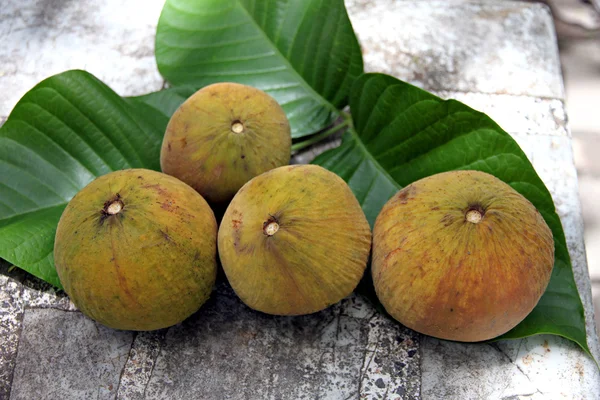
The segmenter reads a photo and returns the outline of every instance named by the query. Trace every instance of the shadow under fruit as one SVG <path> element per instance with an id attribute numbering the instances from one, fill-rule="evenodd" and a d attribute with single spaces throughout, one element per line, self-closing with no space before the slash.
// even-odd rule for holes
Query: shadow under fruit
<path id="1" fill-rule="evenodd" d="M 404 188 L 388 201 L 377 218 L 374 229 L 372 275 L 377 296 L 390 315 L 409 328 L 437 338 L 469 342 L 491 339 L 507 332 L 524 319 L 536 305 L 548 285 L 554 263 L 554 244 L 552 234 L 538 210 L 526 199 L 508 185 L 491 175 L 477 171 L 453 171 L 427 177 Z"/>
<path id="2" fill-rule="evenodd" d="M 67 294 L 79 309 L 89 317 L 111 328 L 130 330 L 153 330 L 168 327 L 180 322 L 199 309 L 210 295 L 216 276 L 216 241 L 217 227 L 213 213 L 206 201 L 193 189 L 179 180 L 158 172 L 141 169 L 128 169 L 99 177 L 83 189 L 70 201 L 62 215 L 57 228 L 54 251 L 56 269 Z"/>

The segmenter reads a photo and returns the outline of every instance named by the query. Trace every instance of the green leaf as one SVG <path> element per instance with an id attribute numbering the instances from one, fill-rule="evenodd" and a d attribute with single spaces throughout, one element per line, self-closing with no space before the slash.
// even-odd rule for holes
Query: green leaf
<path id="1" fill-rule="evenodd" d="M 372 226 L 384 203 L 401 188 L 424 177 L 450 170 L 480 170 L 494 175 L 510 185 L 534 204 L 543 216 L 554 235 L 555 247 L 555 263 L 550 283 L 538 304 L 526 319 L 499 339 L 519 338 L 542 333 L 560 335 L 577 343 L 589 354 L 586 340 L 584 311 L 576 286 L 562 226 L 549 192 L 514 139 L 487 116 L 455 100 L 444 100 L 413 86 L 383 74 L 366 74 L 357 80 L 352 90 L 350 104 L 355 127 L 345 134 L 341 145 L 318 156 L 313 162 L 331 170 L 347 181 L 361 204 Z"/>
<path id="2" fill-rule="evenodd" d="M 343 0 L 167 0 L 158 23 L 156 41 L 156 56 L 159 72 L 174 85 L 191 85 L 197 89 L 219 81 L 230 81 L 250 85 L 266 91 L 277 100 L 286 112 L 292 128 L 292 137 L 296 138 L 311 134 L 329 125 L 347 103 L 348 94 L 353 82 L 363 71 L 362 54 L 344 6 Z"/>
<path id="3" fill-rule="evenodd" d="M 162 138 L 168 119 L 146 104 L 135 100 L 123 99 L 96 78 L 84 71 L 68 71 L 44 80 L 28 92 L 18 103 L 0 130 L 0 257 L 56 286 L 61 287 L 53 262 L 53 246 L 56 227 L 65 206 L 76 193 L 95 178 L 115 170 L 138 167 L 160 170 L 159 155 Z"/>
<path id="4" fill-rule="evenodd" d="M 149 105 L 169 119 L 179 106 L 197 90 L 193 87 L 189 86 L 179 86 L 177 87 L 171 88 L 158 91 L 139 96 L 128 98 L 135 100 L 140 101 Z"/>

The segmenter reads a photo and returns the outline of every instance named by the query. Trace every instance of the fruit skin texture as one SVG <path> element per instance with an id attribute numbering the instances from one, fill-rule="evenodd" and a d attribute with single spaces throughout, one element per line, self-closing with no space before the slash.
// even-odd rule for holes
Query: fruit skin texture
<path id="1" fill-rule="evenodd" d="M 261 90 L 248 86 L 235 83 L 216 83 L 203 88 L 186 100 L 173 115 L 167 127 L 161 150 L 161 168 L 163 172 L 176 177 L 193 187 L 211 204 L 227 203 L 232 198 L 242 185 L 254 177 L 266 171 L 289 163 L 291 154 L 291 139 L 290 126 L 284 111 L 273 98 Z"/>
<path id="2" fill-rule="evenodd" d="M 277 168 L 261 175 L 248 182 L 236 195 L 225 212 L 218 234 L 218 245 L 221 262 L 231 286 L 244 303 L 255 310 L 277 315 L 301 315 L 317 312 L 339 301 L 351 293 L 359 282 L 365 270 L 370 251 L 371 237 L 370 227 L 360 206 L 347 184 L 335 174 L 315 165 L 296 165 Z"/>
<path id="3" fill-rule="evenodd" d="M 60 219 L 55 237 L 54 256 L 56 269 L 67 294 L 79 309 L 89 317 L 111 328 L 142 331 L 159 329 L 179 323 L 196 311 L 208 299 L 216 277 L 216 243 L 217 225 L 212 211 L 204 199 L 190 187 L 177 179 L 158 172 L 141 169 L 131 169 L 111 173 L 98 178 L 85 187 L 69 202 Z M 109 213 L 118 209 L 120 201 L 122 209 L 114 215 Z"/>
<path id="4" fill-rule="evenodd" d="M 404 188 L 388 201 L 377 218 L 374 229 L 372 275 L 378 298 L 391 316 L 406 326 L 424 334 L 444 339 L 469 342 L 491 339 L 507 332 L 524 319 L 535 306 L 549 282 L 554 262 L 554 244 L 552 234 L 542 217 L 532 204 L 508 185 L 491 175 L 477 171 L 455 171 L 439 174 L 420 180 Z M 478 223 L 476 217 L 479 213 L 482 217 Z"/>

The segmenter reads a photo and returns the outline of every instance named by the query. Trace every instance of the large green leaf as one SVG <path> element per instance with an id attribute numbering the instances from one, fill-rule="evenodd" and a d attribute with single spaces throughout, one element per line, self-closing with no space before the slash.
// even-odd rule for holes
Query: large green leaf
<path id="1" fill-rule="evenodd" d="M 351 85 L 363 70 L 362 55 L 342 0 L 167 0 L 158 23 L 155 50 L 158 67 L 162 75 L 175 85 L 189 85 L 198 88 L 220 81 L 233 81 L 257 87 L 272 95 L 283 107 L 292 127 L 292 137 L 296 138 L 313 133 L 327 126 L 346 104 Z"/>
<path id="2" fill-rule="evenodd" d="M 0 257 L 53 284 L 60 287 L 53 261 L 53 246 L 56 227 L 64 207 L 79 190 L 96 177 L 120 169 L 141 167 L 159 170 L 159 155 L 162 138 L 168 119 L 144 103 L 123 99 L 89 73 L 82 71 L 69 71 L 44 80 L 28 92 L 18 103 L 0 130 Z"/>
<path id="3" fill-rule="evenodd" d="M 179 86 L 154 92 L 139 96 L 128 98 L 143 102 L 151 106 L 169 119 L 179 106 L 197 90 L 193 87 L 189 86 Z"/>
<path id="4" fill-rule="evenodd" d="M 465 169 L 480 170 L 494 175 L 508 184 L 531 201 L 541 213 L 553 232 L 555 244 L 555 264 L 549 286 L 536 307 L 526 319 L 501 338 L 518 338 L 545 333 L 559 335 L 574 341 L 589 353 L 586 341 L 584 312 L 574 279 L 563 230 L 549 192 L 516 142 L 490 118 L 455 100 L 443 100 L 429 93 L 389 76 L 380 74 L 367 74 L 356 81 L 351 93 L 350 104 L 355 127 L 345 134 L 341 145 L 320 155 L 313 161 L 335 172 L 347 181 L 362 205 L 371 226 L 385 202 L 399 189 L 424 177 L 445 171 Z"/>

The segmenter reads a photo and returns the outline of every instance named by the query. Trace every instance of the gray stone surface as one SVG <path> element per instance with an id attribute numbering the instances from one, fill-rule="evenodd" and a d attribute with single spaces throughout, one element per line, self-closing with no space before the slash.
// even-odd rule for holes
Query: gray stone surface
<path id="1" fill-rule="evenodd" d="M 164 0 L 133 0 L 125 2 L 121 0 L 1 0 L 0 5 L 0 85 L 2 92 L 0 99 L 0 117 L 7 116 L 22 95 L 41 80 L 69 69 L 84 69 L 92 73 L 121 95 L 134 95 L 147 93 L 161 88 L 163 81 L 157 70 L 154 55 L 154 36 L 157 22 Z"/>
<path id="2" fill-rule="evenodd" d="M 11 391 L 11 385 L 16 362 L 17 349 L 21 332 L 22 321 L 24 306 L 24 302 L 22 294 L 23 288 L 19 283 L 0 274 L 0 338 L 3 338 L 0 342 L 0 399 L 4 399 L 8 398 Z"/>
<path id="3" fill-rule="evenodd" d="M 464 92 L 441 91 L 435 90 L 434 93 L 443 98 L 458 100 L 479 111 L 486 113 L 506 131 L 512 133 L 523 133 L 536 136 L 536 135 L 569 136 L 564 101 L 559 99 L 549 99 L 536 97 L 507 94 L 495 94 Z"/>
<path id="4" fill-rule="evenodd" d="M 253 311 L 246 307 L 225 284 L 221 284 L 213 297 L 200 311 L 186 321 L 159 334 L 145 334 L 144 344 L 134 344 L 137 369 L 125 367 L 118 398 L 163 399 L 167 398 L 238 399 L 311 399 L 316 398 L 335 399 L 358 398 L 378 398 L 377 393 L 388 393 L 388 398 L 394 398 L 394 393 L 407 399 L 419 398 L 419 358 L 417 334 L 383 317 L 364 299 L 353 295 L 327 310 L 313 315 L 298 317 L 275 317 Z M 128 388 L 122 391 L 126 379 Z"/>
<path id="5" fill-rule="evenodd" d="M 128 356 L 133 337 L 133 332 L 113 330 L 100 325 L 79 313 L 53 309 L 29 309 L 24 312 L 22 332 L 20 339 L 10 398 L 15 400 L 46 399 L 113 399 L 116 393 L 121 372 Z"/>
<path id="6" fill-rule="evenodd" d="M 143 399 L 145 396 L 146 389 L 151 376 L 164 339 L 165 330 L 159 330 L 161 331 L 143 332 L 138 333 L 131 348 L 129 356 L 123 370 L 117 394 L 117 399 Z"/>
<path id="7" fill-rule="evenodd" d="M 347 5 L 364 54 L 365 69 L 370 72 L 384 72 L 429 90 L 441 90 L 520 95 L 544 98 L 562 98 L 564 94 L 554 28 L 549 10 L 545 5 L 505 1 L 460 1 L 346 0 Z"/>
<path id="8" fill-rule="evenodd" d="M 164 331 L 145 333 L 120 332 L 101 327 L 78 313 L 65 295 L 21 274 L 13 278 L 0 277 L 0 398 L 41 398 L 92 398 L 143 399 L 172 398 L 375 399 L 556 398 L 599 399 L 600 377 L 591 359 L 569 341 L 550 335 L 486 345 L 453 343 L 420 336 L 381 315 L 360 295 L 354 295 L 317 315 L 295 318 L 271 317 L 246 309 L 223 283 L 208 304 L 186 322 Z M 598 357 L 598 341 L 594 331 L 582 234 L 581 215 L 555 41 L 550 14 L 542 5 L 492 1 L 466 2 L 455 1 L 345 0 L 362 46 L 367 70 L 386 72 L 447 97 L 453 97 L 489 114 L 515 137 L 552 193 L 564 227 L 578 285 L 585 306 L 590 347 Z M 154 29 L 163 0 L 83 0 L 77 1 L 5 0 L 0 8 L 0 89 L 7 94 L 0 99 L 0 121 L 22 95 L 41 79 L 66 69 L 86 68 L 125 96 L 159 89 L 163 83 L 156 70 L 152 54 Z M 338 137 L 323 146 L 316 146 L 294 157 L 294 162 L 307 162 L 319 152 L 340 142 Z"/>

